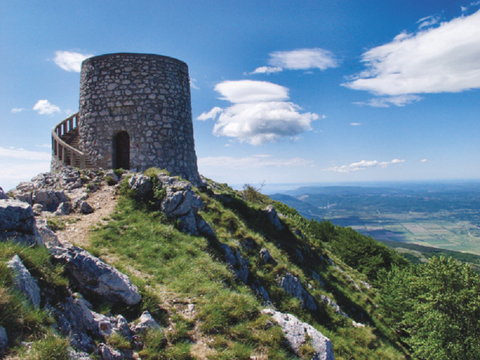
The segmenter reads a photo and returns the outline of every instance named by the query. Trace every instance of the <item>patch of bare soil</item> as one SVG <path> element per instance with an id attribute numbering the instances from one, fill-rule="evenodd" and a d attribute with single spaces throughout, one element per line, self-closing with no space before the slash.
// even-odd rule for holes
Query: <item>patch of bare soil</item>
<path id="1" fill-rule="evenodd" d="M 89 231 L 92 225 L 99 223 L 104 224 L 108 222 L 109 217 L 113 212 L 116 206 L 118 197 L 116 193 L 117 187 L 115 186 L 103 186 L 103 187 L 94 192 L 89 194 L 89 198 L 86 200 L 94 210 L 94 212 L 90 214 L 73 214 L 65 216 L 66 224 L 65 229 L 56 231 L 56 233 L 60 242 L 65 243 L 63 242 L 71 243 L 77 246 L 84 247 L 89 245 Z"/>

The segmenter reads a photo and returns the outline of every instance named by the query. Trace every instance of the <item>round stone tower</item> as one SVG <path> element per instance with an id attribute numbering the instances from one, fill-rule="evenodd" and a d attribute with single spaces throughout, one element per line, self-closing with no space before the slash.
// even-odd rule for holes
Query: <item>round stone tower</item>
<path id="1" fill-rule="evenodd" d="M 79 122 L 79 147 L 94 166 L 105 168 L 119 168 L 143 171 L 150 167 L 156 167 L 170 171 L 174 175 L 179 175 L 195 184 L 200 184 L 194 143 L 188 68 L 184 62 L 165 56 L 146 54 L 118 53 L 92 57 L 85 60 L 82 65 L 80 91 Z"/>

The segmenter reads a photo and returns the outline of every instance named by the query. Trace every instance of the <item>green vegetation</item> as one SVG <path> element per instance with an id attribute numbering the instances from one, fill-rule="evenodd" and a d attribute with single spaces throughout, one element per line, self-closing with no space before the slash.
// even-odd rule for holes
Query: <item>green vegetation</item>
<path id="1" fill-rule="evenodd" d="M 453 258 L 433 257 L 427 264 L 403 268 L 395 268 L 388 272 L 384 271 L 379 276 L 377 284 L 381 290 L 380 305 L 384 309 L 386 322 L 397 331 L 411 348 L 415 356 L 419 359 L 456 359 L 461 360 L 478 359 L 480 355 L 480 344 L 478 340 L 480 335 L 480 276 L 474 272 L 470 266 L 458 263 Z"/>
<path id="2" fill-rule="evenodd" d="M 311 359 L 314 350 L 309 337 L 300 349 L 299 358 L 288 346 L 280 328 L 272 325 L 271 317 L 260 312 L 266 307 L 292 314 L 311 325 L 332 340 L 336 360 L 359 359 L 399 360 L 404 359 L 475 359 L 479 351 L 480 279 L 470 267 L 450 259 L 431 257 L 427 264 L 413 265 L 395 251 L 369 237 L 326 221 L 305 218 L 296 210 L 261 194 L 258 188 L 246 185 L 242 191 L 234 191 L 226 185 L 207 180 L 210 188 L 203 190 L 193 189 L 206 205 L 199 213 L 212 227 L 217 236 L 205 237 L 189 235 L 179 230 L 178 221 L 170 220 L 158 208 L 166 193 L 157 179 L 160 169 L 150 169 L 145 173 L 153 179 L 153 190 L 142 200 L 123 183 L 117 207 L 105 224 L 99 223 L 91 230 L 89 252 L 106 260 L 131 278 L 142 294 L 142 302 L 134 306 L 104 305 L 92 301 L 95 311 L 103 313 L 121 313 L 130 321 L 136 320 L 143 311 L 148 310 L 161 326 L 162 330 L 148 330 L 132 342 L 116 333 L 106 339 L 108 345 L 121 350 L 135 350 L 142 359 L 262 359 Z M 62 275 L 62 268 L 50 265 L 48 250 L 41 248 L 26 248 L 7 243 L 0 244 L 0 325 L 6 328 L 12 343 L 8 356 L 21 359 L 42 359 L 47 354 L 55 354 L 55 358 L 64 359 L 69 340 L 52 334 L 51 327 L 55 320 L 46 313 L 29 307 L 20 294 L 13 290 L 12 274 L 5 264 L 14 254 L 18 254 L 42 288 L 61 297 L 67 295 L 67 281 Z M 298 277 L 303 287 L 314 297 L 317 310 L 307 310 L 300 301 L 278 286 L 279 279 L 288 273 Z M 226 265 L 222 244 L 226 244 L 249 264 L 246 285 L 236 278 L 234 272 Z M 275 227 L 263 209 L 271 203 L 280 214 L 283 230 Z M 253 284 L 264 287 L 271 301 L 265 305 L 263 297 L 252 290 Z M 34 341 L 30 354 L 22 352 L 19 341 Z M 267 249 L 274 261 L 264 262 L 259 255 L 260 249 Z M 356 328 L 353 321 L 366 325 Z M 327 297 L 335 306 L 323 301 Z"/>
<path id="3" fill-rule="evenodd" d="M 62 267 L 54 266 L 50 263 L 48 251 L 44 248 L 27 248 L 7 242 L 0 244 L 0 326 L 5 328 L 9 337 L 9 342 L 12 347 L 9 353 L 21 359 L 36 360 L 50 358 L 51 353 L 55 355 L 54 359 L 66 359 L 67 353 L 68 340 L 52 333 L 51 326 L 56 322 L 48 313 L 42 310 L 33 308 L 22 294 L 15 290 L 13 286 L 13 275 L 6 263 L 17 253 L 23 263 L 37 280 L 40 287 L 46 290 L 53 289 L 52 293 L 57 293 L 59 297 L 66 296 L 68 281 L 62 275 Z M 32 342 L 32 350 L 28 355 L 20 344 L 23 340 Z"/>

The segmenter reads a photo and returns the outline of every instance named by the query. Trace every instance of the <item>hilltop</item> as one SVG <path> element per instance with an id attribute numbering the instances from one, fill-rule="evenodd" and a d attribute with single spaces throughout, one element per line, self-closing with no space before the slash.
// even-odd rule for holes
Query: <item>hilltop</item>
<path id="1" fill-rule="evenodd" d="M 143 173 L 128 173 L 113 171 L 64 169 L 60 174 L 41 174 L 29 183 L 24 183 L 8 194 L 13 200 L 3 199 L 1 210 L 16 205 L 25 215 L 23 225 L 13 228 L 3 222 L 1 236 L 10 240 L 1 243 L 0 278 L 2 301 L 0 313 L 0 346 L 6 359 L 39 359 L 47 357 L 59 359 L 238 359 L 407 359 L 416 348 L 405 335 L 405 326 L 400 326 L 399 313 L 392 310 L 394 303 L 385 296 L 391 268 L 398 272 L 408 267 L 408 261 L 385 246 L 352 230 L 304 218 L 293 208 L 264 196 L 250 185 L 239 191 L 205 178 L 201 187 L 157 169 L 150 169 Z M 37 291 L 20 291 L 18 272 L 17 268 Z"/>

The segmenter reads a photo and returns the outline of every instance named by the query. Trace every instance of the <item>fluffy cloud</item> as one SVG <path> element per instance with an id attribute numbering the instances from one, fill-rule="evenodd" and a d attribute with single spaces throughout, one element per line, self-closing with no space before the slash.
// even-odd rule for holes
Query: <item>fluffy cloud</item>
<path id="1" fill-rule="evenodd" d="M 386 108 L 392 105 L 399 106 L 397 107 L 402 107 L 411 103 L 423 99 L 419 96 L 415 95 L 398 95 L 400 96 L 383 97 L 373 98 L 365 102 L 355 102 L 355 104 L 360 105 L 365 105 L 373 107 L 382 107 Z"/>
<path id="2" fill-rule="evenodd" d="M 373 161 L 369 161 L 363 160 L 359 162 L 350 164 L 351 165 L 336 166 L 324 170 L 329 171 L 347 173 L 363 170 L 369 168 L 373 168 L 377 167 L 384 168 L 391 165 L 406 162 L 402 159 L 393 159 L 392 161 L 380 162 L 375 160 Z"/>
<path id="3" fill-rule="evenodd" d="M 421 29 L 416 33 L 411 34 L 401 33 L 390 43 L 372 49 L 362 54 L 362 61 L 367 65 L 367 70 L 354 77 L 350 82 L 343 85 L 356 90 L 365 90 L 380 95 L 388 95 L 393 96 L 423 93 L 458 92 L 470 89 L 480 88 L 480 30 L 480 10 L 471 15 L 458 17 L 448 22 L 442 22 L 438 27 L 423 29 L 433 23 L 435 18 L 424 18 L 420 25 Z"/>
<path id="4" fill-rule="evenodd" d="M 81 72 L 81 64 L 85 59 L 94 56 L 91 54 L 83 54 L 75 52 L 63 51 L 56 51 L 54 61 L 61 69 L 71 72 Z"/>
<path id="5" fill-rule="evenodd" d="M 33 110 L 38 111 L 39 114 L 44 115 L 51 115 L 57 112 L 61 111 L 59 107 L 50 103 L 48 100 L 40 100 L 34 105 Z"/>
<path id="6" fill-rule="evenodd" d="M 324 70 L 331 68 L 338 67 L 339 63 L 333 53 L 327 50 L 319 48 L 313 48 L 309 49 L 299 49 L 291 51 L 278 51 L 271 53 L 268 62 L 269 66 L 263 66 L 256 69 L 250 74 L 266 73 L 267 74 L 279 72 L 283 71 L 284 69 L 293 70 L 305 70 L 319 68 L 317 69 Z"/>
<path id="7" fill-rule="evenodd" d="M 429 159 L 428 159 L 424 158 L 426 159 L 421 159 L 420 161 L 421 163 L 425 163 L 429 161 Z"/>
<path id="8" fill-rule="evenodd" d="M 310 113 L 301 113 L 298 105 L 286 101 L 288 97 L 288 89 L 272 83 L 259 81 L 242 80 L 244 81 L 226 81 L 217 85 L 214 89 L 222 95 L 222 99 L 230 101 L 233 105 L 225 109 L 217 107 L 198 116 L 197 120 L 217 119 L 212 133 L 217 136 L 226 136 L 234 138 L 241 142 L 247 142 L 253 145 L 258 145 L 268 142 L 276 141 L 283 137 L 294 137 L 306 131 L 311 130 L 311 122 L 319 118 L 318 114 Z"/>
<path id="9" fill-rule="evenodd" d="M 17 113 L 27 110 L 23 108 L 12 108 L 11 111 L 11 113 Z"/>
<path id="10" fill-rule="evenodd" d="M 262 81 L 243 80 L 239 81 L 226 81 L 216 85 L 215 90 L 224 96 L 220 99 L 229 101 L 233 103 L 250 103 L 266 101 L 282 101 L 288 99 L 288 89 L 282 86 L 268 82 Z"/>

